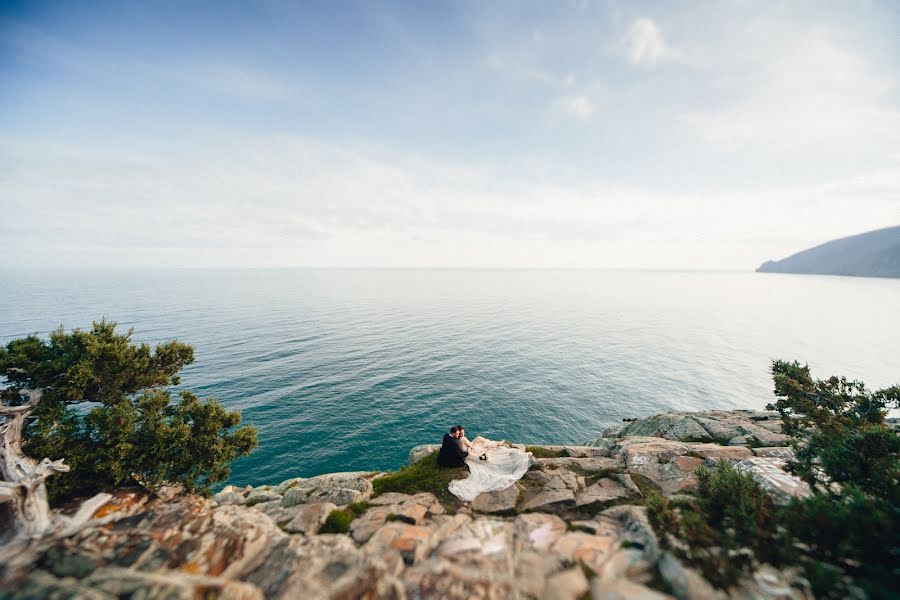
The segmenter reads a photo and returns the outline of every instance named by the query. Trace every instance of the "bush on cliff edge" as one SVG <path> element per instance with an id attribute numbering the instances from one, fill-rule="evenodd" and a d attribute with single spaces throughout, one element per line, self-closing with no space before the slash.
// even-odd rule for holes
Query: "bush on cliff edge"
<path id="1" fill-rule="evenodd" d="M 115 332 L 116 323 L 104 321 L 94 324 L 89 331 L 76 330 L 67 333 L 60 328 L 46 340 L 34 336 L 13 340 L 0 350 L 0 374 L 7 380 L 0 392 L 6 402 L 17 403 L 21 389 L 41 389 L 44 395 L 24 431 L 24 449 L 32 458 L 64 458 L 72 470 L 52 476 L 46 483 L 51 500 L 58 502 L 122 486 L 137 485 L 150 488 L 163 484 L 180 484 L 193 491 L 208 492 L 212 486 L 229 478 L 231 460 L 249 454 L 257 445 L 256 430 L 251 426 L 239 427 L 240 413 L 226 410 L 217 400 L 202 400 L 189 391 L 181 391 L 174 403 L 169 386 L 178 384 L 180 371 L 193 361 L 193 348 L 176 340 L 157 345 L 152 351 L 149 345 L 131 343 L 132 330 L 120 335 Z"/>
<path id="2" fill-rule="evenodd" d="M 671 501 L 656 494 L 647 499 L 648 516 L 662 544 L 701 570 L 706 578 L 719 587 L 728 588 L 762 563 L 799 567 L 808 579 L 817 598 L 891 598 L 900 571 L 900 435 L 884 423 L 887 409 L 900 406 L 900 389 L 896 386 L 871 393 L 862 383 L 835 376 L 825 380 L 812 379 L 808 366 L 776 360 L 771 368 L 778 400 L 767 407 L 782 414 L 785 433 L 791 435 L 796 458 L 787 468 L 809 484 L 814 493 L 806 499 L 796 499 L 785 507 L 776 507 L 749 474 L 737 472 L 728 462 L 720 461 L 714 471 L 700 468 L 698 494 L 690 500 Z"/>

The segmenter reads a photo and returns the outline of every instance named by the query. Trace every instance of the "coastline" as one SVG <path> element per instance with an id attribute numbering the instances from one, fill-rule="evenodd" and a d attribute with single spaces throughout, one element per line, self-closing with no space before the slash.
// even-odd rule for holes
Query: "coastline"
<path id="1" fill-rule="evenodd" d="M 30 542 L 25 548 L 4 548 L 3 598 L 96 593 L 96 597 L 129 592 L 192 597 L 201 592 L 229 598 L 355 597 L 388 598 L 440 597 L 449 598 L 643 598 L 808 597 L 795 572 L 762 568 L 726 594 L 659 544 L 642 503 L 649 493 L 676 499 L 697 489 L 696 468 L 726 460 L 743 472 L 751 473 L 777 504 L 810 493 L 807 487 L 782 469 L 792 454 L 777 413 L 739 410 L 664 413 L 611 428 L 584 444 L 527 446 L 535 455 L 533 467 L 511 489 L 479 495 L 472 503 L 453 502 L 438 489 L 429 489 L 434 446 L 412 447 L 408 467 L 397 472 L 349 472 L 289 479 L 276 486 L 228 486 L 210 499 L 166 489 L 153 494 L 120 489 L 79 532 Z M 399 485 L 422 487 L 405 493 L 390 490 Z"/>

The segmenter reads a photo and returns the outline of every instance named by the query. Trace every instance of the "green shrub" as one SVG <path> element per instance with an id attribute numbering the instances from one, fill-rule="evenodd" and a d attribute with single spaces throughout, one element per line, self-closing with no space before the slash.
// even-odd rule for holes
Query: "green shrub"
<path id="1" fill-rule="evenodd" d="M 330 513 L 325 522 L 320 529 L 318 533 L 328 533 L 341 534 L 349 532 L 350 525 L 356 516 L 351 510 L 345 509 L 335 509 Z"/>
<path id="2" fill-rule="evenodd" d="M 411 494 L 426 492 L 434 494 L 448 512 L 454 512 L 461 504 L 460 500 L 449 492 L 448 485 L 453 480 L 466 478 L 469 470 L 465 467 L 448 468 L 437 465 L 437 451 L 416 463 L 384 476 L 373 480 L 374 491 L 376 495 L 392 492 Z"/>
<path id="3" fill-rule="evenodd" d="M 17 402 L 20 389 L 41 389 L 44 397 L 26 424 L 23 449 L 35 458 L 65 458 L 71 470 L 46 480 L 51 500 L 62 501 L 121 486 L 136 485 L 152 488 L 162 484 L 180 484 L 191 490 L 208 493 L 212 486 L 229 478 L 231 460 L 249 454 L 257 445 L 256 430 L 251 426 L 239 427 L 240 413 L 227 411 L 215 400 L 202 401 L 189 391 L 181 391 L 174 402 L 168 386 L 180 383 L 178 373 L 193 360 L 193 347 L 174 340 L 151 349 L 149 345 L 131 343 L 132 331 L 117 335 L 115 323 L 100 321 L 90 331 L 74 330 L 68 334 L 59 328 L 47 341 L 34 336 L 14 340 L 0 350 L 0 373 L 7 381 L 0 394 L 6 402 Z M 91 403 L 88 410 L 74 404 Z"/>
<path id="4" fill-rule="evenodd" d="M 719 461 L 714 471 L 701 466 L 697 471 L 699 484 L 696 497 L 675 507 L 672 502 L 656 493 L 651 493 L 646 502 L 648 518 L 664 547 L 676 548 L 681 557 L 701 570 L 705 578 L 718 587 L 725 588 L 734 584 L 745 574 L 753 569 L 757 561 L 779 562 L 778 545 L 773 534 L 774 520 L 773 505 L 767 494 L 748 473 L 739 473 L 728 461 Z"/>
<path id="5" fill-rule="evenodd" d="M 811 497 L 795 500 L 785 507 L 776 507 L 749 474 L 738 473 L 728 462 L 719 462 L 716 470 L 698 469 L 698 492 L 693 501 L 676 508 L 667 500 L 651 493 L 646 501 L 649 519 L 664 546 L 677 550 L 683 558 L 700 568 L 708 580 L 721 587 L 729 587 L 760 562 L 801 568 L 817 598 L 867 597 L 872 598 L 895 598 L 896 581 L 900 578 L 900 435 L 884 424 L 886 409 L 900 407 L 900 386 L 869 392 L 862 383 L 835 376 L 825 380 L 813 379 L 807 366 L 775 360 L 772 369 L 777 401 L 767 407 L 783 415 L 785 433 L 791 435 L 796 458 L 787 468 L 811 485 Z"/>

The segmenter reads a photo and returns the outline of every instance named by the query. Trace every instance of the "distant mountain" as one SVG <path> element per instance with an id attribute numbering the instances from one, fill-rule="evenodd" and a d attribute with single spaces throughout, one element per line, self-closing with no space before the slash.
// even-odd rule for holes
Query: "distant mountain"
<path id="1" fill-rule="evenodd" d="M 777 261 L 767 261 L 758 268 L 756 272 L 835 275 L 869 277 L 891 277 L 900 278 L 900 225 L 868 232 L 827 242 Z"/>

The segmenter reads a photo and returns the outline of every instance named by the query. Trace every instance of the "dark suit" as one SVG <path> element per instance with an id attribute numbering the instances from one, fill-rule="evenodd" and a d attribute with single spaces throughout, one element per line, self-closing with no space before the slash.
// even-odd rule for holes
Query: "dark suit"
<path id="1" fill-rule="evenodd" d="M 460 467 L 465 465 L 465 459 L 469 453 L 463 450 L 459 439 L 445 433 L 443 437 L 442 445 L 439 453 L 437 462 L 440 466 L 449 467 Z"/>

